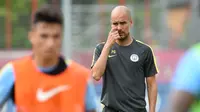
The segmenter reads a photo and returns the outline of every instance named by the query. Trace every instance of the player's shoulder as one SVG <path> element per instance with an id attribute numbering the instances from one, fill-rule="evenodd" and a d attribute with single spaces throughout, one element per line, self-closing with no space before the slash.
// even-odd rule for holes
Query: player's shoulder
<path id="1" fill-rule="evenodd" d="M 84 66 L 73 60 L 67 60 L 67 64 L 69 67 L 69 69 L 71 69 L 78 75 L 88 76 L 90 73 L 90 69 L 89 69 Z"/>
<path id="2" fill-rule="evenodd" d="M 140 49 L 145 51 L 152 52 L 153 51 L 151 46 L 146 43 L 143 42 L 139 40 L 135 40 L 135 41 Z"/>
<path id="3" fill-rule="evenodd" d="M 200 42 L 195 44 L 191 47 L 194 48 L 195 48 L 199 50 L 200 48 Z"/>
<path id="4" fill-rule="evenodd" d="M 25 57 L 21 57 L 14 60 L 12 60 L 6 63 L 0 70 L 0 74 L 12 71 L 14 70 L 14 67 L 21 65 L 25 62 L 27 62 L 26 61 L 28 58 L 28 56 L 23 56 Z M 23 64 L 27 66 L 27 64 L 25 64 L 27 63 Z"/>
<path id="5" fill-rule="evenodd" d="M 87 70 L 87 68 L 79 63 L 73 60 L 67 60 L 67 64 L 70 66 L 72 66 L 80 70 L 85 70 L 83 71 Z"/>
<path id="6" fill-rule="evenodd" d="M 3 74 L 13 71 L 13 66 L 12 62 L 9 62 L 5 64 L 0 70 L 0 75 Z"/>
<path id="7" fill-rule="evenodd" d="M 13 67 L 14 66 L 27 66 L 30 62 L 31 56 L 27 55 L 27 56 L 20 57 L 15 59 L 16 60 L 12 60 Z"/>
<path id="8" fill-rule="evenodd" d="M 200 43 L 196 44 L 190 47 L 184 54 L 181 58 L 180 61 L 182 63 L 187 63 L 185 62 L 189 63 L 193 63 L 200 64 L 200 51 L 199 53 L 200 49 Z"/>
<path id="9" fill-rule="evenodd" d="M 196 43 L 198 44 L 193 45 L 188 51 L 195 54 L 196 56 L 197 54 L 200 58 L 200 43 Z"/>
<path id="10" fill-rule="evenodd" d="M 100 42 L 102 43 L 98 43 L 96 46 L 96 49 L 98 49 L 102 50 L 105 44 L 105 42 Z"/>

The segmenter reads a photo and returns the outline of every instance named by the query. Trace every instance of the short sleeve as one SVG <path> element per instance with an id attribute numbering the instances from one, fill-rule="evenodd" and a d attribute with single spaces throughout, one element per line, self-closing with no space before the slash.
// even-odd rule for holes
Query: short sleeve
<path id="1" fill-rule="evenodd" d="M 10 93 L 12 89 L 14 82 L 15 78 L 14 80 L 14 72 L 13 65 L 10 63 L 9 63 L 3 67 L 0 72 L 0 108 L 2 104 L 3 105 L 8 98 L 9 96 L 10 98 Z"/>
<path id="2" fill-rule="evenodd" d="M 189 93 L 193 95 L 198 97 L 199 94 L 200 96 L 200 68 L 199 70 L 200 65 L 200 61 L 199 57 L 195 55 L 195 54 L 191 52 L 187 52 L 181 59 L 178 64 L 174 75 L 175 75 L 172 80 L 171 85 L 172 88 L 178 90 L 184 91 Z"/>
<path id="3" fill-rule="evenodd" d="M 158 69 L 156 64 L 156 60 L 153 52 L 151 48 L 149 46 L 146 52 L 146 57 L 144 65 L 144 69 L 145 77 L 148 77 L 156 75 L 158 73 Z"/>
<path id="4" fill-rule="evenodd" d="M 100 55 L 104 45 L 104 43 L 102 43 L 98 44 L 95 48 L 93 53 L 93 57 L 91 67 L 92 68 L 98 59 Z"/>

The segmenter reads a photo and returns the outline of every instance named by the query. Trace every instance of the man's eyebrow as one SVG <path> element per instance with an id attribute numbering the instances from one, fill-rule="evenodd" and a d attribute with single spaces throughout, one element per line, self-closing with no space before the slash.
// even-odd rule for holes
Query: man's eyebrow
<path id="1" fill-rule="evenodd" d="M 120 21 L 112 21 L 110 22 L 115 23 L 118 22 L 116 23 L 123 22 L 128 22 L 124 20 Z"/>

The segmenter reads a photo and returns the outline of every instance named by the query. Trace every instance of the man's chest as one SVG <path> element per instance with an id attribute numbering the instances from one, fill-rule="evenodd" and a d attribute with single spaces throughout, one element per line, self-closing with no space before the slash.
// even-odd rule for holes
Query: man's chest
<path id="1" fill-rule="evenodd" d="M 137 84 L 137 82 L 143 82 L 144 80 L 144 72 L 145 56 L 145 52 L 141 50 L 137 49 L 122 49 L 112 48 L 109 54 L 107 63 L 106 74 L 105 76 L 109 79 L 115 80 L 116 82 L 125 86 L 128 86 Z"/>
<path id="2" fill-rule="evenodd" d="M 72 78 L 74 77 L 56 76 L 49 76 L 39 77 L 39 74 L 38 77 L 32 77 L 32 79 L 26 79 L 26 81 L 16 81 L 15 84 L 15 98 L 19 100 L 25 100 L 24 97 L 24 96 L 28 97 L 29 101 L 31 101 L 36 104 L 51 104 L 51 102 L 57 102 L 58 105 L 60 103 L 58 102 L 67 101 L 71 101 L 71 97 L 72 98 L 76 97 L 74 96 L 76 92 L 76 86 L 77 86 L 75 82 L 77 82 Z"/>
<path id="3" fill-rule="evenodd" d="M 35 97 L 34 99 L 38 102 L 42 102 L 55 101 L 61 98 L 64 98 L 69 100 L 71 96 L 72 98 L 76 90 L 75 89 L 75 87 L 76 86 L 73 82 L 67 81 L 65 82 L 61 80 L 60 82 L 46 82 L 46 81 L 36 84 L 34 85 L 36 86 L 31 86 L 34 88 L 32 94 L 33 92 L 33 97 Z M 65 95 L 67 96 L 64 96 Z"/>
<path id="4" fill-rule="evenodd" d="M 108 66 L 114 66 L 118 67 L 122 68 L 120 67 L 125 67 L 127 69 L 131 69 L 135 68 L 136 69 L 142 67 L 143 67 L 143 66 L 145 62 L 145 52 L 142 50 L 136 49 L 132 48 L 134 49 L 126 48 L 128 49 L 124 48 L 122 49 L 113 47 L 110 51 L 108 57 Z"/>

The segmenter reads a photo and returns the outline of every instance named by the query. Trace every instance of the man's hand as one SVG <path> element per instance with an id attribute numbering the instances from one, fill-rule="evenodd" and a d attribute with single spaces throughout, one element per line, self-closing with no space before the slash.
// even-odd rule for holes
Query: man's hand
<path id="1" fill-rule="evenodd" d="M 110 32 L 109 33 L 105 46 L 108 46 L 109 48 L 113 46 L 112 45 L 116 42 L 115 41 L 120 38 L 120 36 L 117 30 L 112 28 Z"/>
<path id="2" fill-rule="evenodd" d="M 105 71 L 108 57 L 111 47 L 112 47 L 116 40 L 120 38 L 118 31 L 114 29 L 110 29 L 112 30 L 110 31 L 106 42 L 99 57 L 96 62 L 92 68 L 91 72 L 92 71 L 93 78 L 97 81 L 99 81 L 103 75 Z"/>

